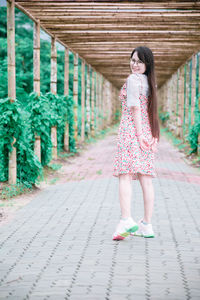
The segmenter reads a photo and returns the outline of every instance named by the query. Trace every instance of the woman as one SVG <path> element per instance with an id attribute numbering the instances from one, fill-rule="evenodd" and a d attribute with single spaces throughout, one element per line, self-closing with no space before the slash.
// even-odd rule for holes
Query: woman
<path id="1" fill-rule="evenodd" d="M 147 47 L 141 46 L 134 49 L 131 54 L 130 63 L 131 73 L 122 87 L 120 93 L 120 98 L 122 106 L 122 116 L 118 132 L 118 137 L 117 150 L 115 158 L 113 176 L 119 177 L 119 195 L 121 211 L 121 219 L 113 235 L 113 240 L 121 240 L 131 234 L 146 237 L 154 237 L 154 234 L 151 222 L 154 200 L 154 190 L 152 182 L 152 177 L 156 177 L 154 166 L 154 154 L 160 134 L 157 109 L 157 100 L 154 67 L 154 59 L 152 51 Z M 131 210 L 132 180 L 139 179 L 143 191 L 144 209 L 144 217 L 137 223 L 131 218 Z"/>

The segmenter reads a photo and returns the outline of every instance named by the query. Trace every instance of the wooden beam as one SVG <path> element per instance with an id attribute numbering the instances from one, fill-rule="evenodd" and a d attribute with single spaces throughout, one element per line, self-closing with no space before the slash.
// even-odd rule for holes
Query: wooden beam
<path id="1" fill-rule="evenodd" d="M 132 3 L 127 1 L 123 3 L 124 2 L 109 1 L 111 2 L 93 1 L 85 1 L 87 0 L 81 1 L 55 1 L 30 1 L 32 0 L 26 1 L 22 1 L 20 0 L 16 2 L 18 2 L 22 5 L 38 7 L 43 7 L 50 6 L 55 9 L 60 7 L 64 8 L 85 9 L 118 9 L 116 10 L 123 9 L 132 9 L 130 8 L 137 9 L 165 9 L 163 8 L 170 9 L 175 8 L 182 9 L 180 8 L 187 9 L 193 9 L 197 8 L 197 10 L 200 6 L 199 2 L 195 1 L 161 1 L 157 2 L 153 1 L 145 2 L 136 2 Z"/>

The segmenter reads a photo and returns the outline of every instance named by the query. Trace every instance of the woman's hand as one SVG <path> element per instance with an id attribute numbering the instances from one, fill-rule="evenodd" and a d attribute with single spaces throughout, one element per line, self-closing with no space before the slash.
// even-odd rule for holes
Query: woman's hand
<path id="1" fill-rule="evenodd" d="M 138 136 L 139 143 L 142 150 L 144 151 L 148 151 L 150 149 L 150 145 L 143 135 L 142 134 Z"/>
<path id="2" fill-rule="evenodd" d="M 157 152 L 158 151 L 157 146 L 158 141 L 156 137 L 155 139 L 153 136 L 151 143 L 150 141 L 150 146 L 153 152 Z"/>

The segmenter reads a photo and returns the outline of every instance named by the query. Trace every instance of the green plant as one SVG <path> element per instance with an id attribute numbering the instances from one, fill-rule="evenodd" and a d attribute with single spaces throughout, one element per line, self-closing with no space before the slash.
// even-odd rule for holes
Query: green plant
<path id="1" fill-rule="evenodd" d="M 13 198 L 13 197 L 24 193 L 25 192 L 31 192 L 32 188 L 30 187 L 28 187 L 24 184 L 19 182 L 19 181 L 15 184 L 12 184 L 8 186 L 4 186 L 1 193 L 1 198 L 4 199 L 8 200 L 9 199 Z"/>
<path id="2" fill-rule="evenodd" d="M 37 93 L 33 92 L 29 95 L 29 96 L 27 100 L 28 103 L 26 109 L 30 114 L 30 119 L 32 131 L 33 139 L 33 143 L 35 140 L 35 134 L 37 134 L 41 139 L 41 160 L 42 166 L 46 165 L 51 161 L 52 153 L 51 131 L 51 123 L 50 121 L 52 116 L 50 106 L 49 100 L 45 95 L 41 94 L 40 97 Z"/>
<path id="3" fill-rule="evenodd" d="M 164 124 L 168 121 L 166 120 L 169 120 L 170 116 L 169 112 L 164 112 L 160 110 L 159 111 L 159 117 L 163 125 L 166 125 Z"/>
<path id="4" fill-rule="evenodd" d="M 55 171 L 59 170 L 62 166 L 61 164 L 57 164 L 53 163 L 55 164 L 51 163 L 47 165 L 49 168 Z"/>
<path id="5" fill-rule="evenodd" d="M 114 114 L 114 120 L 117 121 L 119 120 L 121 113 L 119 109 L 117 109 Z"/>
<path id="6" fill-rule="evenodd" d="M 0 123 L 0 180 L 4 181 L 8 180 L 8 156 L 12 149 L 12 144 L 14 141 L 13 147 L 15 147 L 17 152 L 17 178 L 23 183 L 29 183 L 30 185 L 34 183 L 39 175 L 42 173 L 42 168 L 40 163 L 34 153 L 33 148 L 33 137 L 31 129 L 30 114 L 22 108 L 17 99 L 15 102 L 11 102 L 9 98 L 5 99 L 0 99 L 0 116 L 1 114 Z"/>
<path id="7" fill-rule="evenodd" d="M 200 134 L 200 112 L 199 112 L 195 120 L 194 126 L 193 124 L 190 129 L 188 134 L 187 139 L 189 142 L 192 149 L 190 153 L 196 153 L 198 149 L 198 137 Z"/>

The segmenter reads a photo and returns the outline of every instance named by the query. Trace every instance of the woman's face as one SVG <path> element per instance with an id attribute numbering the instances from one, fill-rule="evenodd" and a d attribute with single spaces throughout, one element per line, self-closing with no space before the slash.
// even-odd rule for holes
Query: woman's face
<path id="1" fill-rule="evenodd" d="M 135 51 L 131 59 L 130 60 L 130 66 L 132 73 L 138 73 L 142 74 L 146 71 L 146 67 L 144 63 L 138 58 L 138 55 L 136 51 Z"/>

